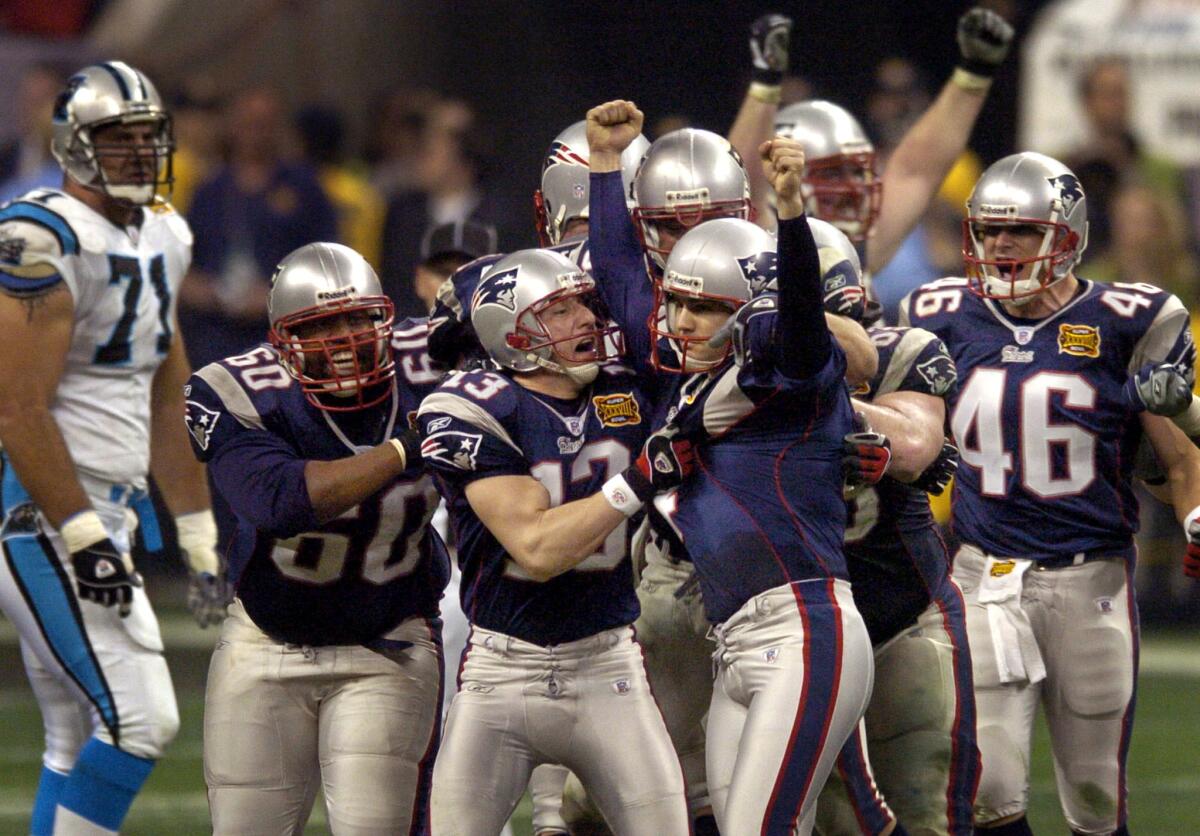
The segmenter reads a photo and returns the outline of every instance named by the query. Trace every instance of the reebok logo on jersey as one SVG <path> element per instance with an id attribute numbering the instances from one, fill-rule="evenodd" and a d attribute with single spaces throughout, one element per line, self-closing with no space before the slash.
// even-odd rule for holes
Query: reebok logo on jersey
<path id="1" fill-rule="evenodd" d="M 633 425 L 641 423 L 640 411 L 636 400 L 631 392 L 594 396 L 592 399 L 597 417 L 604 427 L 620 427 Z"/>
<path id="2" fill-rule="evenodd" d="M 200 450 L 207 451 L 214 430 L 220 416 L 219 412 L 209 409 L 197 402 L 189 400 L 186 403 L 185 423 L 189 432 Z"/>
<path id="3" fill-rule="evenodd" d="M 1058 343 L 1059 353 L 1065 353 L 1072 356 L 1098 358 L 1100 353 L 1101 337 L 1098 327 L 1082 325 L 1060 324 L 1059 328 Z"/>

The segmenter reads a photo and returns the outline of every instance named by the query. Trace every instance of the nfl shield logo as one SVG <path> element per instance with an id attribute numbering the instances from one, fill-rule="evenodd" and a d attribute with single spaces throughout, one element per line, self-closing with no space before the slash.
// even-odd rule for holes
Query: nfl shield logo
<path id="1" fill-rule="evenodd" d="M 1015 331 L 1015 339 L 1018 345 L 1025 345 L 1029 343 L 1033 335 L 1033 330 L 1029 328 L 1017 328 Z"/>

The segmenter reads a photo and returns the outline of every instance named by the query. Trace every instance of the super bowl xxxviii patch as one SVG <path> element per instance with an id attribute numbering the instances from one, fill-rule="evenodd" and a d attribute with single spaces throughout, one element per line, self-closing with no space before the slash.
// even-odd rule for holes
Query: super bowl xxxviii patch
<path id="1" fill-rule="evenodd" d="M 619 427 L 642 423 L 638 404 L 632 392 L 629 393 L 615 393 L 594 396 L 592 399 L 596 414 L 602 425 L 608 427 Z"/>
<path id="2" fill-rule="evenodd" d="M 1059 324 L 1058 347 L 1059 353 L 1064 353 L 1074 356 L 1095 358 L 1099 357 L 1101 342 L 1101 337 L 1099 327 L 1083 325 Z"/>

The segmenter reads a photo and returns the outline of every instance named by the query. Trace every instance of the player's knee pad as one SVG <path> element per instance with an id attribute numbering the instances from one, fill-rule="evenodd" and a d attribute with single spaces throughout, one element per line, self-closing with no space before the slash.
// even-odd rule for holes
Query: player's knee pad
<path id="1" fill-rule="evenodd" d="M 910 733 L 948 731 L 953 723 L 956 699 L 953 674 L 953 649 L 944 643 L 916 634 L 909 634 L 898 638 L 876 655 L 874 693 L 865 717 L 868 739 L 887 741 Z"/>
<path id="2" fill-rule="evenodd" d="M 1028 792 L 1028 764 L 1023 753 L 1022 745 L 1012 737 L 1010 730 L 1000 723 L 980 720 L 977 725 L 977 736 L 981 752 L 986 752 L 984 768 L 981 772 L 974 808 L 976 823 L 984 824 L 1021 812 L 1027 808 Z"/>
<path id="3" fill-rule="evenodd" d="M 1074 714 L 1087 717 L 1123 712 L 1131 699 L 1133 691 L 1133 672 L 1131 638 L 1119 628 L 1108 626 L 1095 626 L 1080 632 L 1080 641 L 1070 650 L 1069 672 L 1061 677 L 1061 688 L 1065 705 Z"/>

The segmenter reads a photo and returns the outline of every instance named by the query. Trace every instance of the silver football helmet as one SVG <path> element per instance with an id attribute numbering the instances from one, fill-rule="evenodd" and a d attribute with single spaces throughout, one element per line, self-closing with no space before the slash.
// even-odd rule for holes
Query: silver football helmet
<path id="1" fill-rule="evenodd" d="M 799 141 L 805 149 L 806 169 L 802 189 L 807 215 L 833 223 L 853 241 L 866 240 L 878 215 L 882 196 L 882 182 L 876 170 L 875 149 L 859 122 L 845 109 L 829 101 L 811 100 L 790 105 L 779 111 L 775 121 L 775 134 Z"/>
<path id="2" fill-rule="evenodd" d="M 650 146 L 637 170 L 632 189 L 634 203 L 633 216 L 647 253 L 660 268 L 665 267 L 672 246 L 660 240 L 659 223 L 668 223 L 681 227 L 680 233 L 706 220 L 723 217 L 750 219 L 751 207 L 749 180 L 740 156 L 725 138 L 706 130 L 684 128 L 663 135 Z"/>
<path id="3" fill-rule="evenodd" d="M 544 249 L 528 249 L 512 253 L 492 265 L 480 279 L 471 301 L 471 323 L 482 346 L 496 364 L 517 372 L 530 372 L 540 368 L 567 375 L 585 385 L 596 378 L 601 364 L 619 355 L 622 348 L 619 330 L 604 311 L 593 278 L 561 253 Z M 588 317 L 576 318 L 577 306 L 587 307 Z M 582 320 L 588 327 L 575 327 Z M 571 320 L 564 325 L 564 314 Z"/>
<path id="4" fill-rule="evenodd" d="M 268 302 L 270 326 L 269 339 L 278 352 L 284 368 L 299 382 L 310 404 L 328 411 L 350 411 L 368 408 L 385 400 L 391 393 L 390 381 L 396 376 L 390 341 L 394 314 L 392 301 L 384 294 L 375 271 L 365 259 L 354 250 L 341 244 L 318 242 L 301 247 L 284 257 L 272 276 Z"/>
<path id="5" fill-rule="evenodd" d="M 143 205 L 152 203 L 159 188 L 170 189 L 173 183 L 173 138 L 170 118 L 154 85 L 143 73 L 119 60 L 84 67 L 69 79 L 56 101 L 53 114 L 51 152 L 65 173 L 83 186 L 100 191 L 123 203 Z M 97 134 L 106 127 L 144 123 L 154 125 L 152 141 L 147 145 L 98 141 Z M 123 161 L 119 172 L 106 171 L 102 160 Z"/>
<path id="6" fill-rule="evenodd" d="M 703 299 L 728 307 L 732 314 L 756 294 L 776 289 L 777 265 L 777 242 L 774 236 L 751 221 L 739 218 L 720 218 L 700 224 L 683 235 L 670 253 L 662 277 L 655 282 L 655 314 L 650 323 L 652 342 L 651 363 L 660 371 L 689 373 L 714 368 L 728 356 L 730 347 L 726 344 L 724 353 L 714 358 L 702 359 L 696 356 L 696 349 L 708 341 L 711 335 L 693 336 L 682 332 L 677 321 L 682 298 Z M 665 340 L 672 350 L 676 364 L 665 361 L 660 352 L 659 340 Z"/>
<path id="7" fill-rule="evenodd" d="M 539 239 L 543 246 L 554 246 L 562 242 L 568 222 L 577 218 L 587 218 L 589 213 L 589 148 L 586 136 L 586 120 L 580 120 L 562 131 L 553 141 L 544 158 L 540 189 L 534 193 L 535 214 Z M 624 191 L 627 196 L 639 163 L 651 143 L 640 133 L 621 154 L 621 168 Z M 627 197 L 627 205 L 632 209 L 632 199 Z"/>
<path id="8" fill-rule="evenodd" d="M 1079 261 L 1087 243 L 1088 230 L 1086 198 L 1080 183 L 1070 169 L 1055 159 L 1036 152 L 1022 152 L 1004 158 L 992 164 L 980 177 L 967 202 L 967 217 L 963 223 L 963 252 L 971 291 L 984 297 L 1018 302 L 1027 301 L 1068 275 Z M 984 236 L 1002 226 L 1034 228 L 1043 235 L 1036 255 L 1023 258 L 987 258 L 984 247 Z"/>

